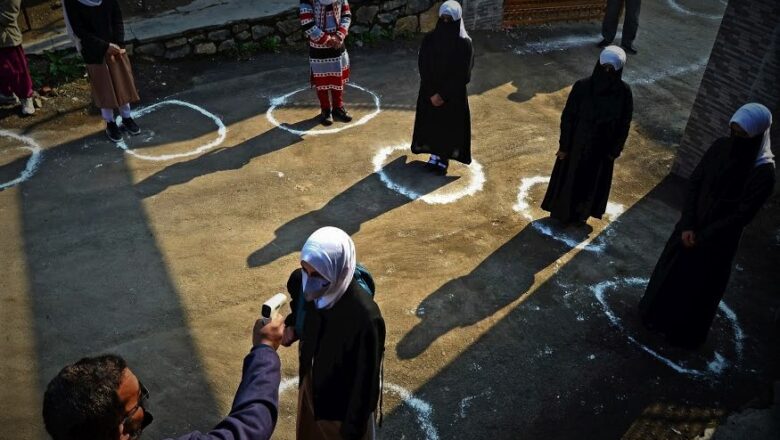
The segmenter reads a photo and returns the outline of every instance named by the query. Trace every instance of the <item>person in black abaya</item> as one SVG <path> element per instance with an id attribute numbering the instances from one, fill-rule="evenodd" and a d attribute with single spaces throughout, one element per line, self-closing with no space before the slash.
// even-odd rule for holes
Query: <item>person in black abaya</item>
<path id="1" fill-rule="evenodd" d="M 464 26 L 462 18 L 462 8 L 458 2 L 450 0 L 442 4 L 439 11 L 439 20 L 435 30 L 425 36 L 420 51 L 418 60 L 421 82 L 417 104 L 413 138 L 411 148 L 414 154 L 430 153 L 428 167 L 446 175 L 450 159 L 467 164 L 471 164 L 471 124 L 467 90 L 467 85 L 470 81 L 473 64 L 473 51 L 472 42 Z"/>
<path id="2" fill-rule="evenodd" d="M 633 99 L 630 86 L 621 80 L 626 57 L 625 52 L 617 46 L 608 46 L 602 53 L 591 77 L 577 81 L 572 88 L 562 115 L 559 148 L 550 183 L 541 207 L 564 224 L 583 223 L 590 217 L 601 218 L 606 209 L 612 182 L 614 162 L 621 154 L 628 135 L 633 112 Z"/>
<path id="3" fill-rule="evenodd" d="M 762 104 L 750 103 L 740 108 L 731 119 L 731 136 L 717 139 L 705 154 L 690 178 L 681 218 L 664 248 L 639 307 L 643 324 L 650 329 L 662 333 L 671 344 L 694 349 L 705 342 L 717 309 L 726 289 L 742 232 L 772 193 L 775 185 L 775 167 L 770 145 L 769 132 L 772 119 L 771 112 Z"/>

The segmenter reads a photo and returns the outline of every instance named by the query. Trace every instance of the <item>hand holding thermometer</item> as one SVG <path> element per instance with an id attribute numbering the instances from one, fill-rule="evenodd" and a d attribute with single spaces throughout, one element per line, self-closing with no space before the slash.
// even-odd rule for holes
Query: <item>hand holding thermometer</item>
<path id="1" fill-rule="evenodd" d="M 278 293 L 263 304 L 261 310 L 261 316 L 264 324 L 268 323 L 290 299 L 283 293 Z"/>

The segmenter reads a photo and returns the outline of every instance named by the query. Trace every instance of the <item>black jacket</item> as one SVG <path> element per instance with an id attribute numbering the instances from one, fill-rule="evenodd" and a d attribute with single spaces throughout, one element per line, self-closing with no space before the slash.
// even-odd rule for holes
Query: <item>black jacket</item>
<path id="1" fill-rule="evenodd" d="M 124 25 L 121 10 L 117 0 L 104 0 L 100 6 L 88 7 L 75 0 L 65 0 L 65 12 L 69 20 L 74 33 L 81 43 L 81 53 L 86 64 L 103 64 L 109 43 L 113 43 L 120 46 L 124 46 Z"/>
<path id="2" fill-rule="evenodd" d="M 380 372 L 386 334 L 384 321 L 377 305 L 370 294 L 353 279 L 346 292 L 332 308 L 318 311 L 311 301 L 304 304 L 305 315 L 303 330 L 299 344 L 299 375 L 301 382 L 309 374 L 312 381 L 315 419 L 342 421 L 341 435 L 346 439 L 359 439 L 365 434 L 370 414 L 376 410 L 380 392 Z M 301 269 L 297 269 L 291 274 L 287 286 L 293 301 L 292 307 L 293 313 L 287 319 L 287 325 L 293 325 L 298 301 L 303 300 L 300 293 L 302 284 Z"/>

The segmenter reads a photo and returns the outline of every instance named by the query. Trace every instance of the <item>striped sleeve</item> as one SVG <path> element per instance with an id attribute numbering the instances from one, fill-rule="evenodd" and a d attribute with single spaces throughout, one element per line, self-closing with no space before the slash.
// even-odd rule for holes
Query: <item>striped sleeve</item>
<path id="1" fill-rule="evenodd" d="M 313 6 L 311 0 L 301 0 L 299 8 L 299 17 L 304 35 L 312 42 L 319 44 L 323 44 L 328 39 L 328 35 L 324 32 L 316 25 Z"/>
<path id="2" fill-rule="evenodd" d="M 344 0 L 342 5 L 341 12 L 341 17 L 338 30 L 337 32 L 342 40 L 346 39 L 351 23 L 351 10 L 349 5 L 348 0 Z"/>

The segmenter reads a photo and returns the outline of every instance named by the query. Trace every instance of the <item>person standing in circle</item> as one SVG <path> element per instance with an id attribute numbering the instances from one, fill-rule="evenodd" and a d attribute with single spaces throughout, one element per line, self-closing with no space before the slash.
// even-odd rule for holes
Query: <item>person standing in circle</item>
<path id="1" fill-rule="evenodd" d="M 743 230 L 752 220 L 773 192 L 775 185 L 775 165 L 770 143 L 771 111 L 759 103 L 749 103 L 737 110 L 730 122 L 731 135 L 716 140 L 704 155 L 689 179 L 686 197 L 681 216 L 658 261 L 639 306 L 643 324 L 651 330 L 661 332 L 670 344 L 694 350 L 705 342 L 720 302 L 726 289 Z"/>
<path id="2" fill-rule="evenodd" d="M 321 108 L 320 123 L 326 126 L 332 126 L 334 119 L 341 122 L 352 122 L 352 117 L 346 110 L 343 100 L 344 87 L 350 76 L 350 60 L 345 44 L 351 22 L 351 13 L 348 0 L 300 0 L 299 13 L 303 31 L 309 42 L 310 74 L 312 87 L 316 89 Z"/>
<path id="3" fill-rule="evenodd" d="M 22 44 L 22 34 L 17 22 L 21 7 L 21 0 L 0 0 L 0 104 L 15 104 L 18 97 L 21 104 L 21 112 L 23 116 L 33 115 L 35 111 L 33 97 L 34 91 L 26 56 Z"/>
<path id="4" fill-rule="evenodd" d="M 625 5 L 624 21 L 621 40 L 621 47 L 631 54 L 637 54 L 637 51 L 633 44 L 636 37 L 639 24 L 639 17 L 641 4 L 641 0 L 608 0 L 602 25 L 602 40 L 597 46 L 603 48 L 611 45 L 616 35 L 619 22 L 621 9 Z"/>
<path id="5" fill-rule="evenodd" d="M 140 100 L 137 92 L 130 62 L 124 47 L 124 27 L 121 9 L 117 0 L 62 0 L 66 27 L 87 66 L 94 104 L 101 109 L 101 114 L 106 123 L 106 135 L 112 142 L 120 142 L 123 138 L 122 129 L 132 135 L 139 135 L 141 130 L 132 117 L 130 104 Z M 118 110 L 122 118 L 121 127 L 116 122 L 115 110 Z"/>
<path id="6" fill-rule="evenodd" d="M 561 117 L 561 129 L 559 147 L 549 186 L 541 206 L 554 218 L 565 224 L 584 224 L 589 217 L 601 218 L 605 212 L 612 183 L 614 162 L 621 154 L 628 136 L 633 112 L 633 100 L 630 86 L 621 80 L 626 57 L 625 52 L 617 46 L 610 46 L 603 50 L 591 76 L 576 82 L 571 91 Z"/>
<path id="7" fill-rule="evenodd" d="M 286 325 L 282 345 L 289 346 L 299 339 L 299 394 L 296 438 L 300 440 L 371 440 L 375 438 L 375 414 L 381 394 L 380 380 L 386 333 L 385 324 L 378 306 L 373 298 L 374 281 L 363 267 L 357 264 L 355 246 L 348 234 L 336 227 L 325 227 L 316 231 L 308 238 L 301 251 L 301 267 L 291 274 L 287 286 L 292 299 L 292 312 L 285 320 Z"/>
<path id="8" fill-rule="evenodd" d="M 421 82 L 417 103 L 413 137 L 411 147 L 413 153 L 420 154 L 427 153 L 431 155 L 427 165 L 431 169 L 446 175 L 450 159 L 467 164 L 471 164 L 471 125 L 467 86 L 470 81 L 473 64 L 473 50 L 472 41 L 464 26 L 461 5 L 454 0 L 450 0 L 442 4 L 439 10 L 439 18 L 436 28 L 424 37 L 419 54 L 418 62 Z"/>

